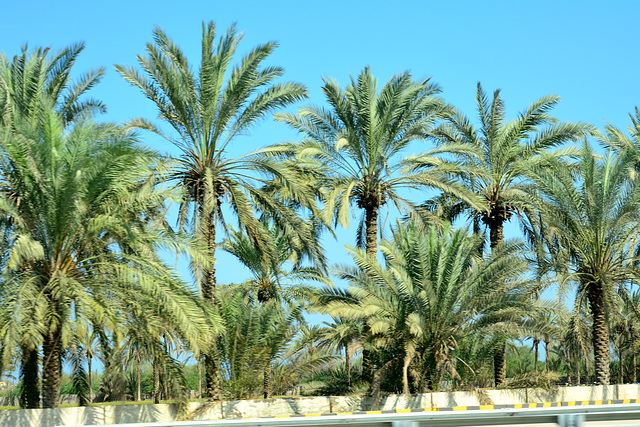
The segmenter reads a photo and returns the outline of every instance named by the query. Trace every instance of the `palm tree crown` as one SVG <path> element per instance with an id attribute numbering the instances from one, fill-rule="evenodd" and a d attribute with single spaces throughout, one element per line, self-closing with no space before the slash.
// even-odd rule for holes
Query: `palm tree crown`
<path id="1" fill-rule="evenodd" d="M 70 78 L 71 69 L 85 46 L 82 42 L 67 47 L 52 55 L 49 48 L 37 48 L 29 52 L 25 45 L 20 55 L 15 56 L 10 60 L 0 53 L 0 125 L 11 129 L 15 122 L 22 120 L 33 126 L 38 122 L 38 114 L 50 107 L 55 107 L 62 118 L 64 127 L 86 113 L 105 112 L 106 108 L 102 102 L 92 99 L 80 100 L 84 94 L 100 81 L 105 72 L 103 68 L 92 70 L 84 74 L 74 82 Z"/>
<path id="2" fill-rule="evenodd" d="M 367 66 L 344 90 L 335 80 L 324 79 L 323 91 L 331 110 L 313 106 L 302 108 L 298 114 L 278 114 L 277 120 L 283 121 L 302 133 L 305 138 L 301 143 L 284 145 L 282 149 L 296 155 L 298 160 L 311 162 L 310 169 L 324 172 L 317 185 L 325 192 L 325 207 L 327 216 L 344 225 L 348 225 L 349 209 L 353 202 L 364 211 L 364 220 L 359 229 L 359 242 L 366 242 L 367 252 L 374 257 L 377 251 L 378 219 L 380 208 L 390 201 L 400 207 L 410 207 L 414 205 L 398 193 L 399 188 L 415 188 L 429 186 L 453 192 L 464 198 L 448 181 L 441 170 L 431 169 L 427 172 L 406 173 L 407 164 L 398 157 L 412 141 L 424 139 L 429 128 L 446 108 L 442 100 L 436 96 L 440 91 L 440 87 L 426 79 L 414 81 L 408 72 L 396 75 L 378 91 L 378 83 Z"/>
<path id="3" fill-rule="evenodd" d="M 490 230 L 490 244 L 492 248 L 504 241 L 503 225 L 515 213 L 523 213 L 529 206 L 526 187 L 528 168 L 544 162 L 548 156 L 566 154 L 572 150 L 551 153 L 546 150 L 584 136 L 591 130 L 591 126 L 581 123 L 560 123 L 547 113 L 561 100 L 559 96 L 545 96 L 534 102 L 514 120 L 505 122 L 505 105 L 500 96 L 500 90 L 496 90 L 490 103 L 479 82 L 476 97 L 478 112 L 482 128 L 476 129 L 462 113 L 457 112 L 447 117 L 447 122 L 439 126 L 431 132 L 431 137 L 440 145 L 456 145 L 463 144 L 475 147 L 475 151 L 467 152 L 463 157 L 467 174 L 465 185 L 469 190 L 480 195 L 482 200 L 480 209 L 474 208 L 465 203 L 461 206 L 455 206 L 458 201 L 448 200 L 450 211 L 454 213 L 460 213 L 470 209 L 473 216 L 482 220 Z"/>

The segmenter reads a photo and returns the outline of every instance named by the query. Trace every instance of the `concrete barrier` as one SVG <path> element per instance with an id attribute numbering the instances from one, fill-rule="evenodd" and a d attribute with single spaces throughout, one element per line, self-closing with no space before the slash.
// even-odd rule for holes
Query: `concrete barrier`
<path id="1" fill-rule="evenodd" d="M 617 387 L 616 385 L 609 385 L 607 386 L 586 386 L 564 387 L 559 387 L 556 401 L 576 401 L 599 400 L 617 399 L 616 391 Z"/>
<path id="2" fill-rule="evenodd" d="M 617 399 L 636 399 L 640 398 L 640 384 L 623 384 L 617 386 Z"/>
<path id="3" fill-rule="evenodd" d="M 408 409 L 415 408 L 430 408 L 432 404 L 431 401 L 431 394 L 415 394 L 408 397 L 401 395 L 389 395 L 381 399 L 380 410 Z"/>
<path id="4" fill-rule="evenodd" d="M 584 401 L 640 399 L 640 384 L 627 384 L 625 385 L 565 387 L 558 387 L 547 390 L 529 388 L 529 389 L 484 390 L 417 394 L 407 397 L 400 395 L 387 395 L 381 399 L 379 409 L 385 410 L 440 407 L 472 406 L 496 404 L 516 404 L 570 401 Z M 41 427 L 57 425 L 92 425 L 145 422 L 167 422 L 176 421 L 177 415 L 175 405 L 161 404 L 159 405 L 131 405 L 76 407 L 52 409 L 12 410 L 0 410 L 0 426 L 13 427 Z M 224 418 L 273 417 L 271 416 L 366 411 L 372 408 L 373 402 L 370 398 L 360 397 L 334 396 L 330 397 L 310 397 L 245 400 L 220 402 L 193 402 L 188 404 L 189 420 L 215 420 Z"/>
<path id="5" fill-rule="evenodd" d="M 228 401 L 222 403 L 222 412 L 224 418 L 242 418 L 265 417 L 284 415 L 306 414 L 311 413 L 326 413 L 330 412 L 330 397 L 303 397 L 301 398 L 280 398 L 256 400 L 250 400 Z"/>
<path id="6" fill-rule="evenodd" d="M 72 408 L 49 409 L 40 409 L 8 410 L 0 411 L 0 425 L 10 427 L 48 427 L 56 425 L 75 425 L 98 424 L 107 424 L 109 421 L 105 419 L 105 415 L 104 407 L 70 407 Z"/>
<path id="7" fill-rule="evenodd" d="M 479 403 L 485 405 L 488 404 L 520 404 L 529 403 L 527 389 L 510 389 L 492 390 L 488 389 L 479 391 L 480 396 L 484 395 L 489 399 L 486 401 L 482 401 Z"/>
<path id="8" fill-rule="evenodd" d="M 431 393 L 432 407 L 445 407 L 468 406 L 475 406 L 480 405 L 480 400 L 477 393 L 473 391 L 459 391 L 457 392 L 437 392 Z"/>

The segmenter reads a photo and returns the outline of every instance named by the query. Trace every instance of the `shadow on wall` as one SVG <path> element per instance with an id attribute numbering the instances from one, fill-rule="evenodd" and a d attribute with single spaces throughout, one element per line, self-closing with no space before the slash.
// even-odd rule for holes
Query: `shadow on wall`
<path id="1" fill-rule="evenodd" d="M 76 408 L 46 409 L 16 410 L 0 411 L 0 425 L 5 426 L 14 426 L 49 427 L 55 425 L 74 425 L 97 424 L 105 424 L 105 412 L 103 407 L 88 407 Z"/>

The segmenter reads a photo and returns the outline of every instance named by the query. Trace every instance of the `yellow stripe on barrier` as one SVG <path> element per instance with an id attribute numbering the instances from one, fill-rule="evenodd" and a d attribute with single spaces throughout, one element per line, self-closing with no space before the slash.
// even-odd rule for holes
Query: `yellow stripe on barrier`
<path id="1" fill-rule="evenodd" d="M 365 412 L 367 415 L 371 415 L 380 414 L 383 412 L 379 411 L 367 411 Z"/>
<path id="2" fill-rule="evenodd" d="M 456 407 L 452 407 L 453 411 L 466 411 L 467 409 L 467 407 L 465 406 L 458 406 Z"/>
<path id="3" fill-rule="evenodd" d="M 542 407 L 551 407 L 552 403 L 551 405 L 551 402 L 545 402 Z"/>
<path id="4" fill-rule="evenodd" d="M 528 406 L 528 408 L 535 408 L 537 407 L 537 403 L 529 403 Z"/>
<path id="5" fill-rule="evenodd" d="M 289 418 L 292 416 L 290 415 L 278 415 L 274 416 L 274 418 Z"/>
<path id="6" fill-rule="evenodd" d="M 595 403 L 593 404 L 598 405 L 602 405 L 603 401 L 601 400 L 597 400 L 593 402 Z"/>
<path id="7" fill-rule="evenodd" d="M 481 410 L 493 410 L 495 408 L 494 405 L 480 405 L 479 408 Z"/>
<path id="8" fill-rule="evenodd" d="M 631 403 L 631 400 L 630 399 L 627 399 L 623 400 L 623 402 L 624 404 Z"/>
<path id="9" fill-rule="evenodd" d="M 395 409 L 396 413 L 410 413 L 411 411 L 411 409 Z"/>
<path id="10" fill-rule="evenodd" d="M 523 404 L 515 404 L 514 407 L 514 409 L 521 409 L 523 406 Z"/>
<path id="11" fill-rule="evenodd" d="M 338 413 L 336 414 L 338 415 L 353 415 L 353 412 L 340 412 Z"/>
<path id="12" fill-rule="evenodd" d="M 306 414 L 305 417 L 315 417 L 323 415 L 319 413 L 315 413 L 313 414 Z"/>
<path id="13" fill-rule="evenodd" d="M 575 406 L 576 404 L 576 402 L 574 401 L 570 401 L 569 403 L 568 401 L 568 406 Z"/>

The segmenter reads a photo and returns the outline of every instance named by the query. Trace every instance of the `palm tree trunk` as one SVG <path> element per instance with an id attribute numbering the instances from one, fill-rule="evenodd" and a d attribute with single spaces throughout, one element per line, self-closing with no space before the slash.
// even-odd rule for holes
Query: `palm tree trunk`
<path id="1" fill-rule="evenodd" d="M 636 355 L 634 351 L 632 360 L 633 364 L 632 369 L 633 380 L 633 384 L 635 384 L 637 383 L 637 379 L 636 362 Z"/>
<path id="2" fill-rule="evenodd" d="M 159 364 L 157 358 L 154 360 L 153 367 L 153 375 L 154 377 L 153 388 L 154 404 L 159 404 L 160 402 L 159 393 L 160 395 L 160 377 Z"/>
<path id="3" fill-rule="evenodd" d="M 350 354 L 349 343 L 345 343 L 345 367 L 347 378 L 347 382 L 349 389 L 351 386 L 351 367 Z"/>
<path id="4" fill-rule="evenodd" d="M 137 356 L 136 359 L 136 384 L 137 388 L 136 393 L 136 401 L 140 402 L 142 400 L 141 397 L 141 361 L 139 356 Z"/>
<path id="5" fill-rule="evenodd" d="M 623 353 L 621 349 L 619 352 L 620 373 L 619 371 L 619 384 L 623 384 L 624 383 L 624 379 L 623 362 L 624 364 L 623 357 Z"/>
<path id="6" fill-rule="evenodd" d="M 20 396 L 20 407 L 28 409 L 36 409 L 40 407 L 39 361 L 38 349 L 27 349 L 26 347 L 22 347 L 22 358 L 21 371 L 20 375 L 23 385 Z"/>
<path id="7" fill-rule="evenodd" d="M 496 387 L 502 384 L 506 381 L 506 340 L 503 340 L 498 349 L 494 355 L 494 369 L 495 385 Z"/>
<path id="8" fill-rule="evenodd" d="M 215 307 L 215 288 L 216 284 L 215 271 L 216 230 L 215 226 L 213 209 L 208 213 L 203 215 L 201 225 L 204 238 L 211 258 L 209 263 L 204 266 L 201 288 L 203 298 Z M 219 374 L 217 357 L 214 343 L 209 343 L 211 344 L 208 352 L 205 356 L 205 373 L 206 385 L 205 394 L 210 398 L 214 400 L 220 400 L 221 396 L 219 380 Z"/>
<path id="9" fill-rule="evenodd" d="M 484 218 L 490 230 L 490 246 L 491 250 L 503 243 L 504 239 L 503 231 L 504 219 L 498 212 L 492 212 L 489 216 Z M 506 340 L 499 347 L 494 355 L 494 378 L 495 386 L 497 386 L 504 383 L 506 379 Z"/>
<path id="10" fill-rule="evenodd" d="M 378 213 L 379 207 L 376 205 L 365 206 L 365 219 L 366 241 L 366 251 L 369 256 L 376 257 L 377 253 L 377 244 L 378 222 Z"/>
<path id="11" fill-rule="evenodd" d="M 549 353 L 549 341 L 546 340 L 544 341 L 545 345 L 545 363 L 546 373 L 549 374 L 549 360 L 550 362 Z"/>
<path id="12" fill-rule="evenodd" d="M 595 282 L 590 282 L 587 287 L 587 296 L 593 317 L 593 341 L 595 364 L 595 383 L 601 385 L 608 385 L 610 382 L 610 355 L 609 333 L 606 321 L 606 314 L 604 304 L 604 298 L 602 285 Z"/>
<path id="13" fill-rule="evenodd" d="M 197 371 L 198 391 L 198 398 L 202 398 L 202 366 L 201 357 L 197 357 Z"/>
<path id="14" fill-rule="evenodd" d="M 504 239 L 503 229 L 504 225 L 504 219 L 495 218 L 491 220 L 486 221 L 489 227 L 490 231 L 490 248 L 492 249 L 499 245 L 503 243 Z"/>
<path id="15" fill-rule="evenodd" d="M 535 356 L 534 361 L 534 368 L 536 374 L 538 372 L 538 368 L 539 348 L 539 341 L 536 337 L 533 342 L 534 348 L 534 352 Z"/>
<path id="16" fill-rule="evenodd" d="M 45 335 L 43 341 L 43 364 L 42 377 L 43 399 L 43 408 L 58 408 L 60 399 L 60 385 L 62 369 L 61 360 L 61 337 L 62 331 L 60 327 L 57 327 Z"/>
<path id="17" fill-rule="evenodd" d="M 270 360 L 264 370 L 263 387 L 264 387 L 263 394 L 264 398 L 270 398 L 272 395 L 272 388 L 271 367 L 271 363 Z"/>
<path id="18" fill-rule="evenodd" d="M 88 368 L 89 394 L 89 402 L 92 403 L 94 398 L 93 395 L 93 391 L 92 370 L 92 357 L 89 353 L 88 358 Z"/>
<path id="19" fill-rule="evenodd" d="M 371 386 L 373 381 L 375 372 L 375 368 L 372 360 L 371 359 L 371 352 L 363 346 L 362 353 L 362 376 L 363 380 Z"/>
<path id="20" fill-rule="evenodd" d="M 408 398 L 411 396 L 409 386 L 408 369 L 412 358 L 407 354 L 404 359 L 403 368 L 403 392 L 406 397 Z"/>
<path id="21" fill-rule="evenodd" d="M 581 381 L 581 362 L 579 358 L 578 358 L 576 366 L 577 366 L 577 385 L 580 385 Z"/>

